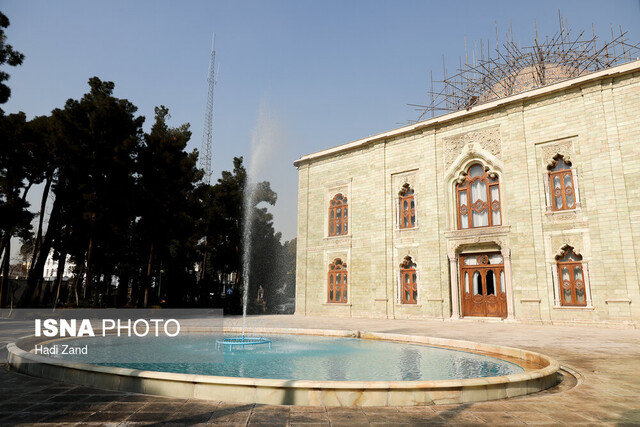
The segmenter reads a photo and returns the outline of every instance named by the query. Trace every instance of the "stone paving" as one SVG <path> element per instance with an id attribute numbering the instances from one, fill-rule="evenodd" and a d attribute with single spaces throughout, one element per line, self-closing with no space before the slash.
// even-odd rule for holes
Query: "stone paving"
<path id="1" fill-rule="evenodd" d="M 426 425 L 563 425 L 625 426 L 640 425 L 640 330 L 632 327 L 618 328 L 536 325 L 503 322 L 353 319 L 289 316 L 256 316 L 250 318 L 249 326 L 314 328 L 360 330 L 447 337 L 518 347 L 544 353 L 557 359 L 572 375 L 564 374 L 564 381 L 554 388 L 532 396 L 490 402 L 440 406 L 359 408 L 274 406 L 178 399 L 94 389 L 30 377 L 10 371 L 6 364 L 6 343 L 30 332 L 27 328 L 13 322 L 0 320 L 0 411 L 0 425 L 36 425 L 143 426 L 200 425 L 212 424 L 242 426 L 276 425 L 305 426 Z M 239 319 L 227 317 L 224 324 L 233 326 Z"/>

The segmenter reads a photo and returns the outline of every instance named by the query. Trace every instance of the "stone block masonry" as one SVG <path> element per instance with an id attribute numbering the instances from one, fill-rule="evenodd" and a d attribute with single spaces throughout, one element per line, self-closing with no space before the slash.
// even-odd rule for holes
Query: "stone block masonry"
<path id="1" fill-rule="evenodd" d="M 382 318 L 502 319 L 541 323 L 640 324 L 640 186 L 637 181 L 640 163 L 640 60 L 473 107 L 301 157 L 295 164 L 299 170 L 296 314 Z M 499 182 L 499 225 L 461 229 L 458 190 L 475 164 Z M 460 263 L 470 254 L 499 256 L 502 264 L 494 268 L 495 275 L 477 282 L 484 291 L 464 282 Z M 569 165 L 574 205 L 571 209 L 555 210 L 556 190 L 550 180 L 551 167 L 559 157 Z M 346 303 L 329 302 L 328 268 L 337 257 L 348 265 L 348 297 Z M 348 198 L 347 232 L 343 235 L 329 236 L 329 203 L 338 192 Z M 415 263 L 417 298 L 414 304 L 403 302 L 405 287 L 401 264 L 407 256 Z M 402 229 L 400 195 L 404 185 L 414 190 L 415 226 Z M 558 261 L 570 249 L 581 265 L 570 277 L 558 270 Z M 471 313 L 466 303 L 485 310 Z M 564 294 L 568 282 L 574 295 Z"/>

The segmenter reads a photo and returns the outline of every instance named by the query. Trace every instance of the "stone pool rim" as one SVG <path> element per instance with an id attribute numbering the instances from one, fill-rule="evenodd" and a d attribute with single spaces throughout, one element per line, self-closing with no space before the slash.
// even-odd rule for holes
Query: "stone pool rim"
<path id="1" fill-rule="evenodd" d="M 16 371 L 30 375 L 97 388 L 184 398 L 194 398 L 243 403 L 325 406 L 406 406 L 479 402 L 535 393 L 556 385 L 559 362 L 545 355 L 517 348 L 444 338 L 376 332 L 288 328 L 247 328 L 245 332 L 253 334 L 273 334 L 325 336 L 390 341 L 435 346 L 488 355 L 519 364 L 537 365 L 541 368 L 505 376 L 442 380 L 388 381 L 327 381 L 272 379 L 232 377 L 174 373 L 104 366 L 60 360 L 30 353 L 20 348 L 21 343 L 53 341 L 27 336 L 7 345 L 9 365 Z M 199 333 L 206 332 L 220 332 L 221 329 L 185 328 L 185 332 Z M 239 333 L 241 328 L 222 328 L 222 333 Z"/>

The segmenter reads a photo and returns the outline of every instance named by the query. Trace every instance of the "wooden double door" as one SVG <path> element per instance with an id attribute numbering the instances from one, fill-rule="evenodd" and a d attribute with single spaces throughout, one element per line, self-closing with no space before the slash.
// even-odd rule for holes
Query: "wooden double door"
<path id="1" fill-rule="evenodd" d="M 503 259 L 500 253 L 476 253 L 472 254 L 461 254 L 460 259 L 460 282 L 462 299 L 462 316 L 490 317 L 507 317 L 507 302 L 505 288 L 505 279 Z"/>

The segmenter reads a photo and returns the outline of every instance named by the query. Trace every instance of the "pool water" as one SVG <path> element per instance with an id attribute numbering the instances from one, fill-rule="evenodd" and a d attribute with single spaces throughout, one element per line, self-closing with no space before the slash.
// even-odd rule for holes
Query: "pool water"
<path id="1" fill-rule="evenodd" d="M 99 346 L 104 361 L 98 364 L 144 370 L 219 376 L 303 380 L 366 381 L 406 381 L 460 379 L 510 375 L 524 372 L 523 368 L 513 363 L 483 355 L 461 351 L 415 344 L 347 338 L 309 336 L 271 335 L 272 349 L 263 346 L 230 352 L 215 351 L 215 342 L 220 336 L 189 334 L 173 338 L 161 337 L 150 340 L 131 340 L 123 344 L 122 338 L 114 337 L 87 338 L 66 340 L 64 344 Z M 176 361 L 173 363 L 150 363 L 159 350 Z M 84 361 L 81 355 L 58 355 L 54 357 L 75 361 Z M 193 363 L 195 353 L 200 363 Z M 184 362 L 188 353 L 191 363 Z"/>

